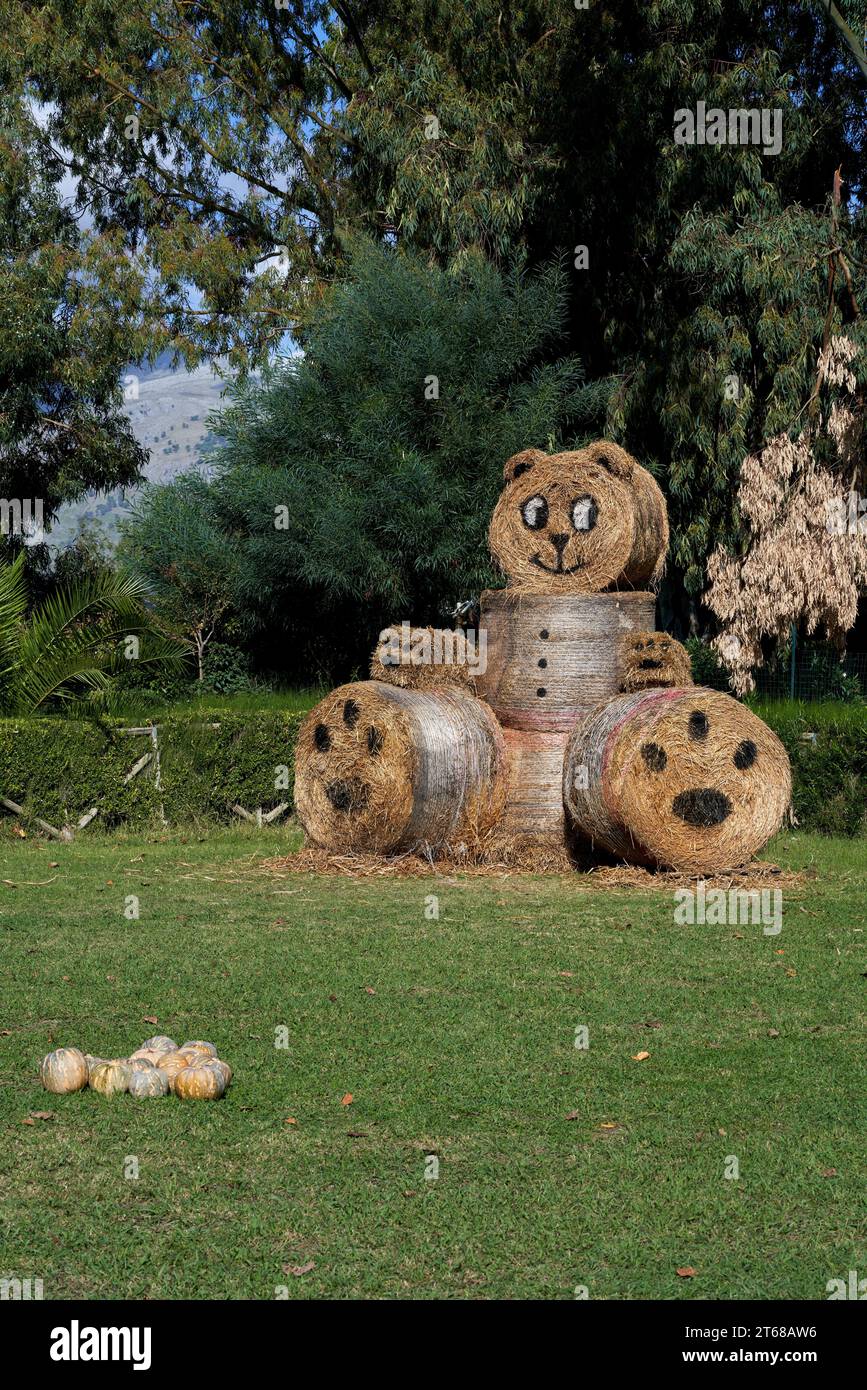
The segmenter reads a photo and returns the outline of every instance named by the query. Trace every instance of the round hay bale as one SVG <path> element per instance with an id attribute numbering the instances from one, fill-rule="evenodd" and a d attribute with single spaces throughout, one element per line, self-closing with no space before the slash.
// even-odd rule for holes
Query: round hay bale
<path id="1" fill-rule="evenodd" d="M 541 731 L 507 728 L 503 731 L 508 759 L 508 785 L 505 808 L 498 832 L 498 852 L 502 853 L 502 843 L 542 844 L 563 849 L 568 841 L 563 801 L 563 770 L 565 749 L 570 735 L 564 731 Z"/>
<path id="2" fill-rule="evenodd" d="M 478 693 L 492 706 L 502 726 L 541 731 L 571 731 L 590 706 L 621 689 L 622 671 L 621 637 L 654 624 L 656 598 L 649 592 L 596 594 L 536 595 L 508 589 L 482 592 L 478 651 L 483 657 L 476 683 Z"/>
<path id="3" fill-rule="evenodd" d="M 310 840 L 325 848 L 384 853 L 418 850 L 435 853 L 466 846 L 485 836 L 501 815 L 505 797 L 505 754 L 501 730 L 487 705 L 460 690 L 417 691 L 373 681 L 348 684 L 332 692 L 311 712 L 300 729 L 296 749 L 295 805 Z"/>
<path id="4" fill-rule="evenodd" d="M 504 469 L 506 485 L 493 513 L 489 531 L 490 550 L 514 588 L 531 593 L 563 594 L 643 587 L 659 579 L 668 545 L 667 509 L 663 495 L 650 473 L 616 444 L 600 440 L 582 449 L 548 456 L 538 450 L 527 450 L 509 460 Z"/>
<path id="5" fill-rule="evenodd" d="M 620 647 L 621 669 L 620 689 L 627 693 L 662 687 L 683 687 L 693 684 L 691 662 L 687 649 L 666 633 L 644 631 L 623 638 Z"/>
<path id="6" fill-rule="evenodd" d="M 700 687 L 655 690 L 621 695 L 597 707 L 571 736 L 565 755 L 563 793 L 567 812 L 576 829 L 591 842 L 626 860 L 705 874 L 744 865 L 778 829 L 791 799 L 791 776 L 787 754 L 775 734 L 754 714 L 728 695 Z"/>
<path id="7" fill-rule="evenodd" d="M 460 630 L 414 627 L 406 623 L 382 630 L 371 658 L 370 669 L 371 679 L 411 689 L 432 689 L 454 684 L 475 693 L 478 662 L 475 638 Z"/>

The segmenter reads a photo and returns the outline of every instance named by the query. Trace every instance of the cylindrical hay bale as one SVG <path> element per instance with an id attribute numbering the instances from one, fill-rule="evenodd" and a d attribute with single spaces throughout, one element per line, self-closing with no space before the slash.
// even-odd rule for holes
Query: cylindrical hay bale
<path id="1" fill-rule="evenodd" d="M 478 693 L 492 706 L 502 726 L 541 731 L 571 731 L 587 708 L 620 690 L 623 672 L 622 640 L 634 631 L 653 628 L 656 600 L 651 592 L 560 595 L 534 595 L 508 589 L 482 592 L 478 650 L 484 654 L 476 684 Z"/>
<path id="2" fill-rule="evenodd" d="M 620 689 L 628 693 L 662 687 L 682 687 L 692 684 L 691 660 L 686 648 L 666 633 L 644 631 L 624 638 L 621 642 L 620 652 L 622 665 Z"/>
<path id="3" fill-rule="evenodd" d="M 433 689 L 451 685 L 462 687 L 474 694 L 480 659 L 476 635 L 457 630 L 415 627 L 405 622 L 383 630 L 371 657 L 370 670 L 371 679 L 412 689 Z"/>
<path id="4" fill-rule="evenodd" d="M 372 681 L 347 684 L 332 692 L 311 712 L 300 729 L 296 749 L 295 805 L 310 840 L 328 849 L 378 853 L 467 851 L 483 839 L 500 817 L 505 799 L 505 753 L 501 730 L 486 704 L 459 690 L 416 691 Z"/>
<path id="5" fill-rule="evenodd" d="M 565 756 L 563 794 L 568 815 L 586 839 L 629 861 L 703 873 L 723 871 L 746 863 L 779 828 L 791 798 L 791 776 L 787 754 L 775 734 L 753 713 L 727 695 L 700 687 L 623 694 L 597 707 L 572 735 Z"/>
<path id="6" fill-rule="evenodd" d="M 503 839 L 542 840 L 563 845 L 565 841 L 566 830 L 563 801 L 563 776 L 564 754 L 569 735 L 563 732 L 542 732 L 508 728 L 504 732 L 508 761 L 508 793 L 501 826 Z"/>
<path id="7" fill-rule="evenodd" d="M 509 460 L 505 468 L 506 485 L 492 516 L 488 541 L 493 555 L 509 579 L 510 587 L 533 593 L 562 594 L 646 587 L 660 576 L 669 541 L 666 502 L 652 475 L 616 444 L 601 440 L 582 449 L 549 456 L 531 449 Z"/>

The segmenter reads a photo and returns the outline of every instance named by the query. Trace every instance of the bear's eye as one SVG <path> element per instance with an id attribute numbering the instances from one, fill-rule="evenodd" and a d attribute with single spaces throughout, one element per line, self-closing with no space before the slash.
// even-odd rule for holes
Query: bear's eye
<path id="1" fill-rule="evenodd" d="M 531 498 L 522 505 L 521 510 L 522 517 L 525 525 L 534 530 L 543 528 L 546 524 L 548 519 L 548 504 L 545 498 L 539 494 Z"/>
<path id="2" fill-rule="evenodd" d="M 572 505 L 572 523 L 575 530 L 581 532 L 588 532 L 595 527 L 598 517 L 598 508 L 594 499 L 588 495 L 583 495 L 574 501 Z"/>
<path id="3" fill-rule="evenodd" d="M 314 731 L 314 742 L 318 751 L 323 752 L 330 750 L 332 741 L 329 731 L 324 724 L 318 723 Z"/>

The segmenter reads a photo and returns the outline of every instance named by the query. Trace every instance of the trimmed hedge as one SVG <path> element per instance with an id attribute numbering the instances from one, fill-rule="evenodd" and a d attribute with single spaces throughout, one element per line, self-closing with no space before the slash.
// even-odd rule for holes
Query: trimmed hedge
<path id="1" fill-rule="evenodd" d="M 785 746 L 792 765 L 794 810 L 801 829 L 827 834 L 856 836 L 867 832 L 867 705 L 832 703 L 809 705 L 779 702 L 753 705 L 756 711 L 775 731 Z"/>
<path id="2" fill-rule="evenodd" d="M 43 718 L 0 720 L 0 794 L 25 806 L 31 812 L 56 825 L 76 823 L 83 813 L 98 804 L 100 824 L 141 823 L 159 814 L 160 803 L 171 823 L 198 818 L 223 821 L 233 820 L 231 807 L 236 802 L 250 811 L 292 801 L 293 751 L 303 714 L 268 709 L 254 714 L 169 715 L 159 720 L 161 791 L 155 788 L 152 763 L 125 786 L 122 779 L 152 744 L 146 735 L 124 735 L 125 722 L 106 720 L 90 721 Z M 287 789 L 276 785 L 280 768 L 288 768 Z"/>
<path id="3" fill-rule="evenodd" d="M 122 722 L 37 718 L 0 721 L 0 792 L 53 824 L 74 823 L 96 804 L 100 806 L 99 825 L 141 824 L 157 816 L 161 804 L 170 823 L 199 819 L 231 822 L 235 802 L 252 812 L 292 800 L 294 743 L 304 714 L 277 710 L 246 713 L 172 714 L 159 720 L 162 791 L 157 792 L 150 765 L 124 787 L 123 777 L 150 745 L 147 737 L 121 735 Z M 867 832 L 867 706 L 830 705 L 804 706 L 782 703 L 757 706 L 757 712 L 780 735 L 793 766 L 795 812 L 801 829 L 850 836 Z M 288 768 L 287 788 L 275 786 L 280 767 Z"/>

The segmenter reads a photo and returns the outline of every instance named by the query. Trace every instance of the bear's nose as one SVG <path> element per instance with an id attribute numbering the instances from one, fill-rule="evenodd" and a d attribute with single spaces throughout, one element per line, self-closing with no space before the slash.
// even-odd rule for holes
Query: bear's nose
<path id="1" fill-rule="evenodd" d="M 550 539 L 559 555 L 563 551 L 569 539 L 568 533 L 555 533 L 550 535 Z"/>
<path id="2" fill-rule="evenodd" d="M 688 824 L 698 828 L 709 828 L 722 823 L 731 813 L 733 809 L 732 803 L 728 797 L 716 789 L 700 788 L 682 792 L 675 797 L 672 803 L 673 813 Z"/>
<path id="3" fill-rule="evenodd" d="M 356 779 L 345 780 L 340 779 L 328 783 L 325 787 L 326 794 L 334 809 L 341 812 L 364 810 L 367 804 L 370 790 Z"/>

